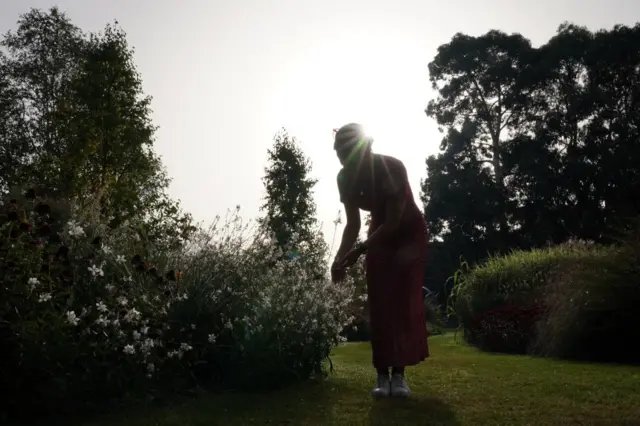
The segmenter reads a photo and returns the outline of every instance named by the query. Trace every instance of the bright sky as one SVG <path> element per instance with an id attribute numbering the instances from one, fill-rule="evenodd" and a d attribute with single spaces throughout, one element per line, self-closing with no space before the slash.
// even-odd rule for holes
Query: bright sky
<path id="1" fill-rule="evenodd" d="M 332 129 L 353 120 L 364 124 L 375 138 L 374 151 L 401 158 L 408 170 L 415 197 L 419 202 L 420 180 L 426 176 L 425 157 L 437 152 L 441 137 L 434 122 L 426 117 L 423 110 L 434 95 L 429 85 L 427 65 L 433 58 L 439 45 L 448 42 L 456 32 L 479 35 L 491 29 L 522 33 L 536 45 L 546 42 L 564 20 L 596 29 L 609 28 L 618 23 L 631 25 L 640 19 L 640 2 L 629 0 L 460 0 L 451 2 L 423 0 L 65 0 L 0 0 L 0 33 L 15 27 L 18 15 L 33 7 L 47 9 L 56 4 L 84 31 L 99 30 L 115 18 L 127 32 L 147 94 L 153 96 L 153 119 L 158 126 L 156 149 L 173 179 L 170 191 L 196 219 L 208 222 L 239 203 L 246 217 L 256 217 L 263 193 L 262 178 L 267 150 L 275 133 L 283 126 L 302 142 L 302 147 L 313 163 L 313 173 L 319 180 L 314 193 L 327 241 L 332 241 L 333 222 L 340 207 L 335 177 L 340 166 L 332 150 Z"/>

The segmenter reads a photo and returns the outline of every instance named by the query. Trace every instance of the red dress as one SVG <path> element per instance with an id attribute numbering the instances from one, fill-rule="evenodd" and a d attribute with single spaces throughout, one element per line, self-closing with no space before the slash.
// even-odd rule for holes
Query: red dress
<path id="1" fill-rule="evenodd" d="M 371 170 L 361 170 L 350 177 L 348 172 L 343 169 L 338 177 L 341 201 L 353 203 L 361 209 L 372 212 L 369 234 L 384 223 L 386 207 L 390 197 L 404 197 L 405 207 L 400 226 L 390 238 L 370 248 L 366 256 L 366 275 L 370 313 L 371 340 L 374 368 L 400 367 L 415 365 L 429 357 L 425 311 L 422 289 L 424 260 L 427 246 L 427 230 L 423 215 L 414 200 L 405 168 L 401 161 L 389 156 L 374 155 Z"/>

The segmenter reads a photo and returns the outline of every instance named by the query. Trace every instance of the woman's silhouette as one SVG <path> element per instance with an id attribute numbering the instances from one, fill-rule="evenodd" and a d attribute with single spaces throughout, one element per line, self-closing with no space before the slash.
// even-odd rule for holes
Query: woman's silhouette
<path id="1" fill-rule="evenodd" d="M 332 267 L 332 280 L 336 282 L 344 279 L 347 267 L 353 265 L 361 255 L 366 253 L 366 276 L 370 309 L 371 340 L 373 355 L 373 363 L 378 375 L 373 396 L 408 396 L 410 391 L 404 376 L 404 367 L 418 364 L 429 356 L 424 304 L 422 295 L 423 267 L 427 243 L 427 229 L 422 213 L 416 204 L 409 184 L 406 170 L 402 162 L 392 157 L 372 153 L 371 147 L 373 140 L 365 135 L 360 124 L 350 123 L 335 131 L 334 148 L 343 167 L 338 174 L 338 187 L 341 201 L 345 207 L 347 219 L 340 246 Z M 361 225 L 359 209 L 371 212 L 371 223 L 367 240 L 354 247 Z"/>

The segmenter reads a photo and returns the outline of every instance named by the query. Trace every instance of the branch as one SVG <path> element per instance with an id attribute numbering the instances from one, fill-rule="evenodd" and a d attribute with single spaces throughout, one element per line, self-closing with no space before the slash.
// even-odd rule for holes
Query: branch
<path id="1" fill-rule="evenodd" d="M 471 73 L 470 79 L 472 83 L 478 92 L 479 95 L 483 105 L 488 118 L 489 118 L 490 121 L 491 113 L 488 109 L 488 104 L 483 94 L 481 89 L 474 76 Z M 489 127 L 489 132 L 493 140 L 494 139 L 495 141 L 496 135 L 495 137 L 492 127 L 491 129 L 491 124 L 490 122 L 488 123 Z"/>

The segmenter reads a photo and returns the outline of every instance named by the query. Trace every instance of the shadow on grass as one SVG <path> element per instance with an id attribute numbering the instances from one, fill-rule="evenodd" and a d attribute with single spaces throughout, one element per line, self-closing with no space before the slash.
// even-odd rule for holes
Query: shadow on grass
<path id="1" fill-rule="evenodd" d="M 431 397 L 422 397 L 414 395 L 411 398 L 405 399 L 394 398 L 373 400 L 369 415 L 369 424 L 372 426 L 405 425 L 430 425 L 455 426 L 459 425 L 454 412 L 449 406 L 437 398 Z"/>
<path id="2" fill-rule="evenodd" d="M 346 379 L 311 382 L 273 392 L 267 392 L 210 394 L 161 407 L 140 407 L 136 409 L 113 412 L 90 421 L 79 422 L 74 425 L 92 426 L 203 426 L 298 425 L 302 426 L 359 425 L 385 426 L 396 425 L 433 425 L 454 426 L 458 425 L 453 411 L 437 398 L 416 395 L 406 400 L 394 399 L 372 400 L 367 387 Z"/>

